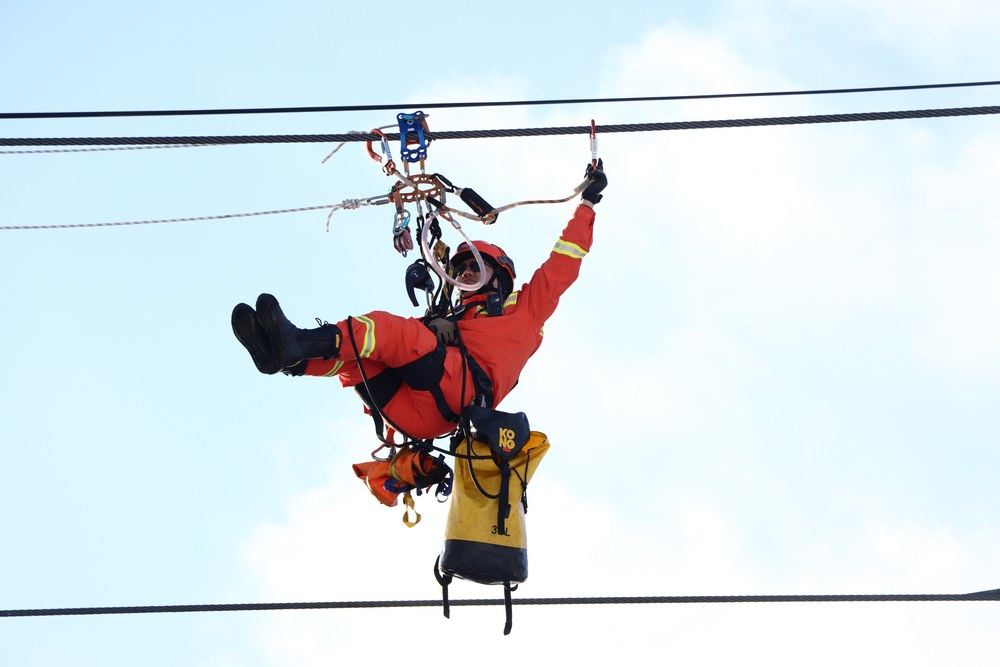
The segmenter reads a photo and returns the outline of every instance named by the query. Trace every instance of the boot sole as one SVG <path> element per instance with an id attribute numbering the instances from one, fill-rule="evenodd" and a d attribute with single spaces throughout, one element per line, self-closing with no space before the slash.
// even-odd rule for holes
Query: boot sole
<path id="1" fill-rule="evenodd" d="M 268 340 L 271 357 L 278 363 L 282 363 L 285 359 L 281 339 L 282 335 L 280 322 L 286 319 L 277 300 L 273 295 L 264 293 L 258 296 L 256 303 L 256 317 Z"/>
<path id="2" fill-rule="evenodd" d="M 264 331 L 259 324 L 256 313 L 249 305 L 241 303 L 234 308 L 231 319 L 234 334 L 241 344 L 246 348 L 258 370 L 264 374 L 274 374 L 282 370 L 272 355 L 271 345 Z"/>

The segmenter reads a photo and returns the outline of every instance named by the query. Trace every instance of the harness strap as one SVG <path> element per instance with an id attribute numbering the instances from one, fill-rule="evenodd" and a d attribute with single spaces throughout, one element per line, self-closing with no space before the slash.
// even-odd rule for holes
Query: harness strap
<path id="1" fill-rule="evenodd" d="M 509 499 L 510 471 L 510 463 L 506 460 L 501 459 L 497 462 L 500 472 L 500 484 L 498 496 L 497 530 L 499 535 L 503 536 L 507 535 L 506 522 L 510 515 L 511 507 Z"/>
<path id="2" fill-rule="evenodd" d="M 355 386 L 356 391 L 369 409 L 374 411 L 379 410 L 387 404 L 403 384 L 403 380 L 389 368 L 365 382 Z"/>
<path id="3" fill-rule="evenodd" d="M 384 433 L 384 420 L 381 412 L 404 384 L 416 390 L 427 391 L 431 394 L 440 413 L 447 421 L 457 423 L 460 417 L 449 406 L 440 385 L 444 370 L 443 366 L 446 353 L 446 347 L 439 344 L 435 350 L 399 368 L 385 370 L 355 387 L 356 391 L 371 413 L 376 423 L 376 429 L 379 434 Z M 486 377 L 477 363 L 476 368 Z"/>
<path id="4" fill-rule="evenodd" d="M 476 392 L 476 403 L 484 407 L 493 408 L 494 396 L 492 381 L 482 367 L 468 351 L 464 344 L 459 340 L 458 346 L 471 372 Z"/>
<path id="5" fill-rule="evenodd" d="M 348 334 L 362 372 L 363 382 L 355 386 L 356 392 L 369 410 L 375 423 L 376 431 L 383 443 L 386 419 L 382 411 L 404 383 L 413 389 L 431 393 L 439 412 L 446 421 L 458 424 L 461 416 L 455 413 L 448 404 L 440 385 L 444 372 L 444 365 L 447 348 L 440 342 L 433 351 L 396 369 L 388 368 L 371 378 L 365 376 L 350 322 L 348 322 Z M 492 382 L 483 368 L 459 340 L 458 347 L 472 375 L 475 392 L 475 404 L 492 408 L 494 396 Z M 408 435 L 390 422 L 390 426 L 401 433 Z"/>
<path id="6" fill-rule="evenodd" d="M 451 410 L 446 401 L 440 384 L 444 371 L 444 362 L 446 355 L 446 348 L 440 342 L 433 351 L 405 365 L 395 369 L 402 381 L 413 389 L 427 391 L 431 394 L 441 415 L 449 422 L 457 422 L 459 416 Z"/>

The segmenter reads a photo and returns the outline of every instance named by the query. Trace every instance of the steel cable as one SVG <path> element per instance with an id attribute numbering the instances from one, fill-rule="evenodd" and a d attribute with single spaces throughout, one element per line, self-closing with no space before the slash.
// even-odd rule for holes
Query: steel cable
<path id="1" fill-rule="evenodd" d="M 1000 588 L 965 594 L 843 594 L 821 595 L 731 595 L 707 596 L 601 597 L 522 598 L 513 600 L 514 605 L 534 606 L 551 605 L 666 604 L 754 603 L 847 602 L 961 602 L 1000 601 Z M 434 607 L 443 605 L 441 600 L 401 600 L 397 601 L 356 601 L 179 605 L 0 610 L 0 617 L 27 617 L 50 616 L 170 613 L 338 609 Z M 505 604 L 502 599 L 449 600 L 450 606 L 496 606 Z"/>
<path id="2" fill-rule="evenodd" d="M 66 112 L 12 112 L 0 113 L 0 119 L 36 119 L 170 116 L 260 114 L 394 110 L 412 108 L 457 108 L 589 104 L 633 102 L 676 101 L 714 99 L 815 95 L 855 93 L 886 92 L 975 87 L 1000 85 L 1000 81 L 970 82 L 828 89 L 710 94 L 598 98 L 587 98 L 478 102 L 454 102 L 414 104 L 383 104 L 231 109 L 116 111 Z"/>
<path id="3" fill-rule="evenodd" d="M 840 114 L 719 120 L 702 120 L 598 126 L 597 131 L 602 134 L 614 133 L 751 127 L 952 117 L 996 114 L 1000 112 L 1000 106 L 986 106 L 900 111 L 868 112 Z M 347 134 L 174 137 L 60 138 L 0 138 L 0 146 L 42 146 L 99 145 L 168 147 L 182 145 L 195 146 L 276 143 L 337 142 L 342 144 L 352 142 L 400 139 L 398 134 L 381 135 L 352 132 Z M 591 126 L 569 126 L 565 127 L 447 131 L 428 133 L 429 140 L 549 136 L 554 135 L 591 134 Z M 226 219 L 331 208 L 329 205 L 271 211 L 213 216 L 105 223 L 16 226 L 0 226 L 0 231 L 136 225 Z"/>
<path id="4" fill-rule="evenodd" d="M 684 121 L 596 126 L 598 134 L 703 129 L 737 128 L 771 126 L 935 118 L 999 114 L 1000 106 L 982 106 L 901 111 L 867 112 L 803 116 Z M 0 138 L 0 146 L 68 146 L 176 144 L 214 145 L 221 144 L 320 143 L 342 143 L 381 140 L 382 136 L 370 133 L 336 134 L 195 136 L 155 137 L 75 137 L 53 138 L 12 137 Z M 590 134 L 591 126 L 575 126 L 508 129 L 442 131 L 427 133 L 430 140 L 549 136 L 558 135 Z M 391 141 L 399 140 L 399 135 L 386 133 L 384 137 Z"/>

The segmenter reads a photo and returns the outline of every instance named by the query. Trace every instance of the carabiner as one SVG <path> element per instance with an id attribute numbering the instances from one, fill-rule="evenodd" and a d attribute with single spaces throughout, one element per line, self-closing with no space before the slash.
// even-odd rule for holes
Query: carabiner
<path id="1" fill-rule="evenodd" d="M 391 152 L 388 140 L 384 133 L 379 128 L 373 128 L 371 133 L 381 138 L 381 145 L 382 155 L 375 154 L 372 144 L 372 140 L 367 141 L 367 151 L 370 157 L 381 165 L 383 170 L 387 175 L 391 176 L 396 172 L 396 168 L 391 156 Z"/>
<path id="2" fill-rule="evenodd" d="M 401 209 L 396 212 L 394 219 L 393 232 L 395 234 L 402 233 L 402 231 L 408 227 L 410 219 L 410 213 L 405 209 Z"/>
<path id="3" fill-rule="evenodd" d="M 594 119 L 591 119 L 590 142 L 590 146 L 592 157 L 592 165 L 595 170 L 597 168 L 598 160 L 597 154 L 598 150 L 597 146 L 596 127 Z"/>

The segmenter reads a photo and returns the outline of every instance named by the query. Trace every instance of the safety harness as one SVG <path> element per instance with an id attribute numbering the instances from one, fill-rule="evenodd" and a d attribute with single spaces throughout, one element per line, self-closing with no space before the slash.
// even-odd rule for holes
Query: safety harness
<path id="1" fill-rule="evenodd" d="M 383 410 L 404 383 L 416 390 L 428 391 L 434 399 L 440 413 L 448 421 L 456 425 L 456 432 L 462 423 L 462 416 L 454 413 L 448 405 L 440 385 L 443 374 L 446 347 L 439 343 L 433 351 L 399 368 L 387 368 L 371 378 L 367 373 L 353 331 L 352 318 L 348 318 L 347 325 L 348 339 L 353 349 L 363 381 L 355 389 L 373 420 L 377 436 L 382 444 L 370 454 L 377 465 L 360 464 L 354 465 L 354 471 L 379 501 L 389 506 L 395 506 L 399 494 L 403 494 L 407 509 L 402 521 L 411 527 L 420 521 L 420 515 L 414 511 L 416 519 L 410 519 L 409 510 L 413 508 L 412 491 L 418 495 L 437 484 L 436 497 L 443 502 L 451 492 L 451 470 L 441 455 L 431 460 L 432 451 L 451 453 L 434 446 L 434 439 L 417 439 L 391 421 Z M 460 341 L 458 345 L 463 361 L 463 384 L 461 392 L 461 405 L 478 406 L 485 409 L 493 406 L 493 387 L 488 375 Z M 415 452 L 419 462 L 417 475 L 395 475 L 393 466 L 382 465 L 394 460 L 403 452 Z M 466 368 L 473 379 L 473 396 L 466 404 Z M 403 443 L 396 443 L 395 437 L 397 433 L 403 437 Z M 389 450 L 386 456 L 379 455 L 383 449 Z"/>

